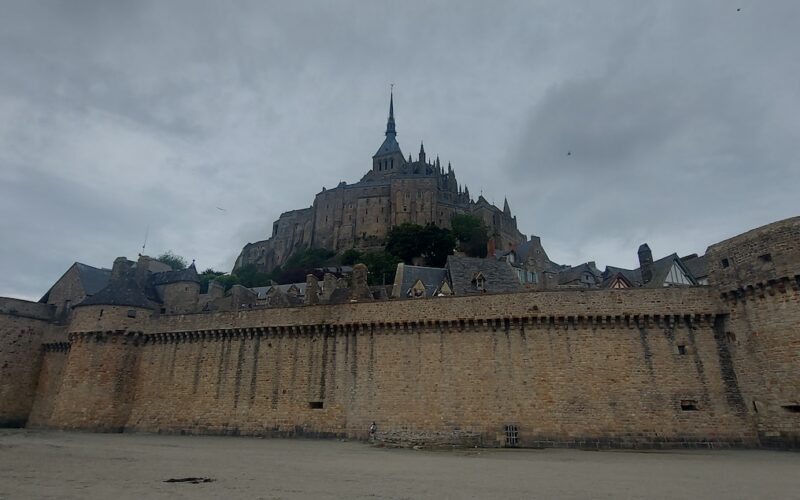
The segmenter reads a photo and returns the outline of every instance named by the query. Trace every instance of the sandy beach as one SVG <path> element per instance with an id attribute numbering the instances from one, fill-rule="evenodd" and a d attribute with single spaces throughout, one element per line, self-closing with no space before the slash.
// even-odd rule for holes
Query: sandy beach
<path id="1" fill-rule="evenodd" d="M 489 498 L 495 499 L 536 498 L 689 498 L 763 499 L 792 498 L 800 489 L 800 453 L 753 450 L 685 450 L 655 452 L 554 450 L 491 450 L 479 449 L 440 451 L 378 448 L 359 442 L 129 434 L 103 434 L 15 430 L 0 430 L 0 498 L 86 498 L 90 499 L 165 498 L 250 498 L 275 499 L 334 498 L 440 499 Z"/>

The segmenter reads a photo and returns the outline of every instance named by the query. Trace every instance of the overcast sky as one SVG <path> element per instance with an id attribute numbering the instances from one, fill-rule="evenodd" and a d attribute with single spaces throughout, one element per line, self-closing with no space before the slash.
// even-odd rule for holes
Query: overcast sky
<path id="1" fill-rule="evenodd" d="M 501 206 L 506 196 L 523 233 L 539 235 L 552 260 L 572 265 L 594 259 L 600 265 L 635 267 L 637 245 L 648 241 L 656 258 L 672 253 L 703 253 L 708 245 L 775 220 L 800 215 L 800 38 L 798 1 L 621 1 L 432 2 L 396 1 L 329 2 L 29 1 L 3 1 L 0 29 L 0 295 L 38 299 L 74 261 L 107 268 L 117 256 L 137 257 L 148 231 L 146 254 L 155 255 L 168 250 L 197 261 L 198 267 L 229 271 L 243 244 L 266 238 L 280 212 L 309 206 L 320 188 L 358 180 L 371 166 L 371 156 L 383 140 L 390 83 L 394 83 L 398 140 L 405 154 L 417 154 L 422 139 L 428 155 L 452 162 L 460 182 Z"/>

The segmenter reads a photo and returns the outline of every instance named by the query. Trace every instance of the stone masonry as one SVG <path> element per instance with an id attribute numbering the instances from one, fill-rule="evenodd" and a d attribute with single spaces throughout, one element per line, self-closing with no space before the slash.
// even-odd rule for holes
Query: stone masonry
<path id="1" fill-rule="evenodd" d="M 746 446 L 797 447 L 799 430 L 800 254 L 800 217 L 768 225 L 709 248 L 711 286 L 583 290 L 536 291 L 400 300 L 375 300 L 353 293 L 350 302 L 187 314 L 160 313 L 144 307 L 93 303 L 74 307 L 66 325 L 57 323 L 52 306 L 5 299 L 0 304 L 0 406 L 5 425 L 88 430 L 283 436 L 333 436 L 366 439 L 370 422 L 378 423 L 377 440 L 406 444 L 508 446 L 639 447 Z"/>

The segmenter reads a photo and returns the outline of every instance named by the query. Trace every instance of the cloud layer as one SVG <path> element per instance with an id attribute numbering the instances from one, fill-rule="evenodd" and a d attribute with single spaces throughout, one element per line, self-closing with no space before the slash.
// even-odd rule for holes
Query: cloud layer
<path id="1" fill-rule="evenodd" d="M 280 212 L 309 205 L 321 187 L 356 181 L 371 166 L 370 158 L 382 139 L 389 83 L 395 83 L 398 138 L 406 154 L 416 153 L 423 139 L 428 153 L 452 162 L 461 182 L 499 204 L 506 195 L 524 233 L 538 234 L 553 260 L 573 264 L 594 259 L 601 265 L 635 266 L 637 245 L 646 240 L 656 254 L 703 252 L 707 245 L 765 223 L 799 214 L 800 160 L 798 31 L 800 4 L 789 2 L 614 2 L 456 2 L 448 5 L 423 2 L 274 2 L 17 2 L 6 5 L 0 23 L 0 132 L 0 295 L 38 299 L 73 261 L 108 267 L 117 255 L 136 256 L 147 232 L 147 254 L 171 250 L 198 262 L 199 267 L 229 270 L 243 244 L 265 238 Z"/>

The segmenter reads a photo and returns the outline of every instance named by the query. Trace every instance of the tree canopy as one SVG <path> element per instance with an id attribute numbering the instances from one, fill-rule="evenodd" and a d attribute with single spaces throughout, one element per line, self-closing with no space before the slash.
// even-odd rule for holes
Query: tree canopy
<path id="1" fill-rule="evenodd" d="M 468 256 L 473 257 L 485 258 L 487 256 L 488 230 L 485 224 L 480 218 L 467 214 L 460 214 L 453 217 L 452 222 L 452 232 L 458 242 L 458 248 Z"/>
<path id="2" fill-rule="evenodd" d="M 455 247 L 455 239 L 451 231 L 431 224 L 424 226 L 408 223 L 404 223 L 391 229 L 388 235 L 386 247 L 387 252 L 410 265 L 415 257 L 422 257 L 427 265 L 439 267 L 444 265 L 448 255 L 452 254 Z"/>
<path id="3" fill-rule="evenodd" d="M 174 270 L 182 270 L 187 268 L 188 264 L 185 258 L 176 254 L 171 250 L 169 250 L 156 257 L 156 260 L 163 263 L 168 265 Z"/>

